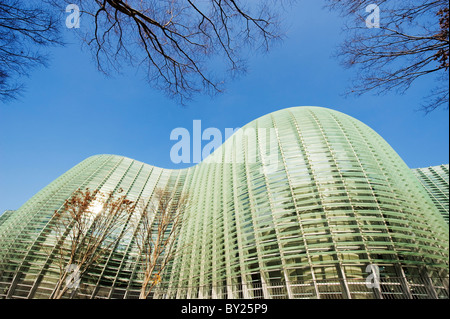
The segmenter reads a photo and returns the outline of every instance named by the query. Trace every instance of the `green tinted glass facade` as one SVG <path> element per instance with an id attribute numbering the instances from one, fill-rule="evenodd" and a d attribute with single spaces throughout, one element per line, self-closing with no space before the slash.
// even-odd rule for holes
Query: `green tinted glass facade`
<path id="1" fill-rule="evenodd" d="M 449 221 L 449 166 L 448 164 L 442 165 L 424 168 L 413 169 L 413 172 L 425 188 L 436 206 L 448 224 Z"/>
<path id="2" fill-rule="evenodd" d="M 52 215 L 74 191 L 88 187 L 106 192 L 123 189 L 130 200 L 148 202 L 157 188 L 163 188 L 179 195 L 188 192 L 191 204 L 185 213 L 188 222 L 183 225 L 178 242 L 183 251 L 174 259 L 152 297 L 159 298 L 448 298 L 448 226 L 427 192 L 407 166 L 390 146 L 374 131 L 359 121 L 336 111 L 317 107 L 296 107 L 275 112 L 262 117 L 243 127 L 202 163 L 187 169 L 175 170 L 163 169 L 121 156 L 103 155 L 90 157 L 67 172 L 43 189 L 0 224 L 0 296 L 8 298 L 47 298 L 54 288 L 58 277 L 55 257 L 47 252 L 53 247 L 45 247 L 49 240 Z M 84 277 L 76 297 L 81 298 L 133 298 L 138 296 L 142 275 L 136 243 L 131 235 L 126 237 Z M 368 288 L 366 267 L 371 264 L 379 266 L 381 279 L 381 288 Z"/>
<path id="3" fill-rule="evenodd" d="M 0 227 L 1 225 L 1 224 L 7 220 L 7 218 L 15 212 L 14 210 L 7 210 L 3 212 L 0 216 Z"/>

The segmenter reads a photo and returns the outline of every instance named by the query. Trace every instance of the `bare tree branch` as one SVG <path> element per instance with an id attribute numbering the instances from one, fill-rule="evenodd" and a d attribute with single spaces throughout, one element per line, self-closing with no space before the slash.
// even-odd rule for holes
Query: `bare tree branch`
<path id="1" fill-rule="evenodd" d="M 47 56 L 38 49 L 50 46 L 63 44 L 60 38 L 57 24 L 58 20 L 41 1 L 0 0 L 0 101 L 6 101 L 17 98 L 19 94 L 23 91 L 24 86 L 21 82 L 22 78 L 29 75 L 30 70 L 40 65 L 46 65 L 47 60 Z"/>
<path id="2" fill-rule="evenodd" d="M 124 219 L 133 212 L 135 205 L 132 201 L 126 199 L 126 195 L 115 197 L 111 194 L 105 195 L 98 191 L 91 191 L 88 189 L 76 191 L 71 198 L 67 199 L 61 209 L 55 211 L 51 226 L 55 236 L 55 242 L 52 248 L 52 253 L 58 254 L 59 280 L 50 298 L 59 299 L 72 287 L 66 282 L 70 279 L 71 273 L 75 270 L 80 280 L 87 271 L 103 256 L 112 249 L 123 236 L 125 232 L 116 230 L 124 223 Z M 70 269 L 72 265 L 76 269 Z"/>
<path id="3" fill-rule="evenodd" d="M 234 0 L 208 0 L 204 1 L 184 0 L 131 0 L 127 1 L 115 0 L 66 0 L 67 3 L 75 3 L 82 9 L 82 37 L 93 52 L 98 69 L 106 74 L 120 70 L 123 63 L 139 66 L 143 69 L 149 83 L 182 103 L 192 98 L 193 94 L 201 92 L 214 94 L 222 91 L 225 77 L 216 75 L 228 73 L 232 76 L 245 71 L 245 61 L 242 57 L 244 47 L 254 47 L 267 51 L 273 41 L 281 39 L 280 21 L 277 6 L 281 1 L 265 0 L 252 3 Z M 223 64 L 213 63 L 216 56 L 222 56 L 227 66 L 227 70 L 222 70 Z M 60 5 L 60 1 L 52 0 Z"/>
<path id="4" fill-rule="evenodd" d="M 356 67 L 358 72 L 350 92 L 359 95 L 371 91 L 382 93 L 394 90 L 404 93 L 417 79 L 432 75 L 445 82 L 442 86 L 448 86 L 449 50 L 449 17 L 448 2 L 440 0 L 408 0 L 404 1 L 396 0 L 381 0 L 376 2 L 380 9 L 380 28 L 367 28 L 365 22 L 367 15 L 365 8 L 374 2 L 369 0 L 351 1 L 328 0 L 330 9 L 339 10 L 345 17 L 353 17 L 344 30 L 349 34 L 346 41 L 340 46 L 337 56 L 341 58 L 345 67 L 351 68 Z M 439 84 L 423 107 L 428 112 L 442 106 L 448 108 L 448 91 L 441 89 Z"/>
<path id="5" fill-rule="evenodd" d="M 150 202 L 147 206 L 141 207 L 141 217 L 136 228 L 135 236 L 137 245 L 139 249 L 144 270 L 143 279 L 140 296 L 141 299 L 146 299 L 157 284 L 161 282 L 164 271 L 181 246 L 177 245 L 177 241 L 181 227 L 185 221 L 183 217 L 188 201 L 187 195 L 178 195 L 162 189 L 157 188 L 155 192 L 154 202 Z"/>

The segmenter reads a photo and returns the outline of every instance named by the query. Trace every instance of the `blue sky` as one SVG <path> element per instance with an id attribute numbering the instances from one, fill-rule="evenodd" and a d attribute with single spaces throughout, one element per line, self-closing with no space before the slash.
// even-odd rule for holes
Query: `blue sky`
<path id="1" fill-rule="evenodd" d="M 346 98 L 342 95 L 355 72 L 341 67 L 331 55 L 343 38 L 340 29 L 344 20 L 322 8 L 324 1 L 302 0 L 286 15 L 287 39 L 265 55 L 250 56 L 248 73 L 228 83 L 225 93 L 215 97 L 198 96 L 186 106 L 182 107 L 150 87 L 134 69 L 124 69 L 121 76 L 106 77 L 97 71 L 89 52 L 80 50 L 79 43 L 69 33 L 66 40 L 73 42 L 65 47 L 50 50 L 51 56 L 49 67 L 36 69 L 25 82 L 27 90 L 19 100 L 0 105 L 0 211 L 18 208 L 33 195 L 63 173 L 87 157 L 97 154 L 118 154 L 164 168 L 180 168 L 188 166 L 172 164 L 169 151 L 176 142 L 169 139 L 171 131 L 180 126 L 192 131 L 193 120 L 202 120 L 202 128 L 213 127 L 220 129 L 240 127 L 262 115 L 281 109 L 294 106 L 323 106 L 343 112 L 364 122 L 380 134 L 412 168 L 449 163 L 449 127 L 448 110 L 438 110 L 428 115 L 418 111 L 423 98 L 434 86 L 434 79 L 425 79 L 415 83 L 405 95 L 390 94 L 382 96 L 369 95 Z"/>

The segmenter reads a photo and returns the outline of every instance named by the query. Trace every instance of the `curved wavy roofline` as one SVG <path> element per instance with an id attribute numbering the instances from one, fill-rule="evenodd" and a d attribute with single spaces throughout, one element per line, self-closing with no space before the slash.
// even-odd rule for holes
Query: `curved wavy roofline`
<path id="1" fill-rule="evenodd" d="M 274 111 L 261 116 L 249 122 L 240 128 L 235 132 L 215 150 L 206 158 L 201 161 L 200 163 L 196 163 L 188 167 L 180 168 L 169 168 L 157 166 L 146 162 L 129 157 L 124 155 L 110 154 L 105 153 L 97 154 L 88 157 L 85 159 L 93 158 L 101 156 L 109 156 L 121 158 L 128 159 L 141 163 L 162 169 L 166 170 L 175 171 L 179 171 L 191 169 L 204 163 L 206 163 L 206 160 L 211 157 L 216 153 L 230 141 L 235 136 L 240 133 L 240 131 L 248 127 L 255 122 L 265 117 L 267 117 L 277 113 L 284 112 L 300 108 L 305 109 L 320 109 L 330 111 L 341 115 L 348 116 L 348 115 L 340 111 L 333 109 L 325 107 L 319 106 L 295 106 L 286 108 Z M 364 123 L 355 118 L 352 118 L 366 125 L 368 125 Z"/>
<path id="2" fill-rule="evenodd" d="M 242 127 L 250 131 L 237 131 L 219 147 L 205 160 L 188 168 L 174 169 L 161 168 L 120 155 L 95 155 L 83 161 L 53 181 L 8 217 L 0 219 L 0 267 L 6 271 L 0 271 L 0 298 L 48 298 L 56 291 L 62 263 L 58 253 L 70 237 L 71 222 L 59 240 L 54 236 L 55 212 L 65 211 L 64 204 L 78 190 L 87 188 L 109 194 L 123 196 L 147 209 L 158 201 L 158 189 L 164 189 L 177 198 L 187 195 L 190 203 L 180 211 L 184 220 L 174 242 L 176 251 L 169 267 L 161 273 L 161 289 L 153 289 L 153 298 L 219 298 L 223 299 L 252 298 L 393 298 L 391 287 L 403 296 L 424 298 L 424 290 L 416 288 L 424 282 L 428 283 L 427 298 L 449 297 L 442 289 L 448 282 L 448 257 L 449 228 L 444 217 L 448 210 L 438 208 L 412 171 L 390 145 L 370 127 L 348 115 L 331 109 L 305 106 L 288 108 L 264 115 Z M 143 280 L 142 254 L 135 239 L 136 230 L 143 221 L 142 211 L 139 207 L 123 217 L 111 237 L 116 243 L 98 259 L 98 265 L 88 270 L 78 293 L 83 298 L 132 298 L 139 295 Z M 382 266 L 390 285 L 385 289 L 373 292 L 361 289 L 361 282 L 367 279 L 367 264 Z"/>

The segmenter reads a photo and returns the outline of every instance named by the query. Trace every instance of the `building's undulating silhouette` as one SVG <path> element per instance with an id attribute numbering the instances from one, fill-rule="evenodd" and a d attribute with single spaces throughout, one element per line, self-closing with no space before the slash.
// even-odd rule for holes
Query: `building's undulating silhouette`
<path id="1" fill-rule="evenodd" d="M 400 157 L 377 133 L 356 119 L 333 110 L 316 107 L 295 107 L 274 112 L 253 121 L 238 131 L 202 163 L 183 170 L 163 169 L 121 156 L 101 155 L 90 157 L 68 171 L 39 192 L 17 210 L 0 217 L 0 298 L 49 298 L 59 277 L 55 249 L 48 245 L 53 214 L 77 189 L 98 189 L 105 193 L 122 189 L 130 200 L 148 203 L 157 188 L 167 189 L 177 195 L 188 193 L 190 204 L 184 213 L 186 219 L 177 242 L 180 250 L 151 296 L 155 298 L 448 298 L 449 243 L 448 214 L 448 207 L 436 207 L 441 198 L 432 198 L 433 189 L 427 191 Z M 97 264 L 82 278 L 80 287 L 73 296 L 77 298 L 136 298 L 139 294 L 142 276 L 138 249 L 132 235 L 128 234 Z M 379 270 L 379 287 L 374 279 L 375 265 Z M 448 174 L 448 166 L 443 170 Z"/>

